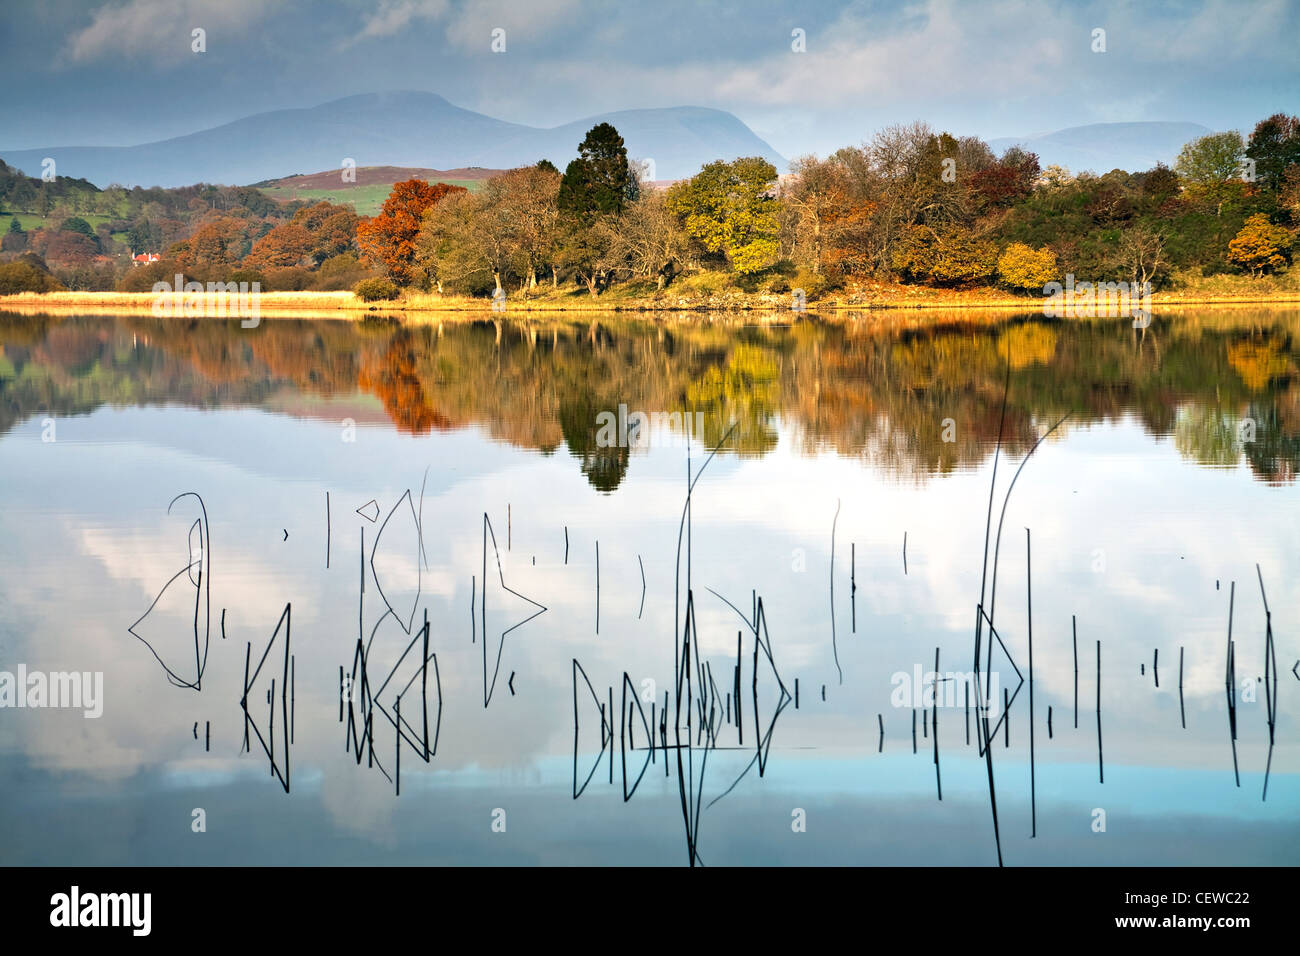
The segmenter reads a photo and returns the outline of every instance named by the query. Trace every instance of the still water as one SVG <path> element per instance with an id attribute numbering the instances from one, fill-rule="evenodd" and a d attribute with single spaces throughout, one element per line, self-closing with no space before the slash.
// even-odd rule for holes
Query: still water
<path id="1" fill-rule="evenodd" d="M 1296 746 L 1300 605 L 1300 312 L 1240 309 L 1158 313 L 1152 325 L 935 314 L 842 324 L 655 323 L 612 314 L 563 321 L 420 324 L 266 320 L 254 330 L 232 322 L 0 315 L 0 703 L 0 862 L 11 864 L 974 864 L 1295 864 L 1300 862 L 1300 753 Z M 14 706 L 34 678 L 77 672 L 103 688 L 95 707 Z"/>

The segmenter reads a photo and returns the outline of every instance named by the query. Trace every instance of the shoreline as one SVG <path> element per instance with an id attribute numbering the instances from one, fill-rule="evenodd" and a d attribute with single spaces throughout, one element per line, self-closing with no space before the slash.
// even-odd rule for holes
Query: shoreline
<path id="1" fill-rule="evenodd" d="M 679 297 L 674 303 L 660 299 L 577 298 L 569 302 L 551 297 L 509 300 L 504 311 L 494 311 L 488 298 L 418 294 L 389 302 L 365 303 L 349 291 L 329 292 L 261 292 L 258 317 L 351 318 L 436 315 L 513 316 L 544 313 L 574 314 L 601 313 L 704 315 L 756 315 L 789 317 L 792 313 L 786 296 L 756 295 L 715 296 L 697 301 Z M 924 289 L 914 296 L 885 296 L 865 302 L 851 302 L 835 296 L 809 302 L 805 314 L 847 317 L 880 312 L 974 311 L 1040 313 L 1048 299 L 960 294 L 940 295 Z M 44 314 L 153 314 L 155 293 L 93 292 L 49 292 L 0 295 L 0 311 L 23 315 Z M 1169 292 L 1152 294 L 1150 304 L 1153 309 L 1238 306 L 1300 306 L 1300 292 L 1245 294 Z M 167 316 L 171 318 L 240 318 L 234 309 Z"/>

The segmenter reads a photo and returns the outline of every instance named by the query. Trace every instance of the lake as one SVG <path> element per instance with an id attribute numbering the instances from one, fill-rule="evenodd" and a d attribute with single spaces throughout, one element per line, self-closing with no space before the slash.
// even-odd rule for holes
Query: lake
<path id="1" fill-rule="evenodd" d="M 597 864 L 1140 865 L 1300 863 L 1300 750 L 1296 746 L 1300 607 L 1300 310 L 1240 308 L 1158 312 L 1146 330 L 1124 320 L 1050 321 L 1035 315 L 921 313 L 756 322 L 600 315 L 442 322 L 157 320 L 149 317 L 0 316 L 0 863 L 15 864 Z"/>

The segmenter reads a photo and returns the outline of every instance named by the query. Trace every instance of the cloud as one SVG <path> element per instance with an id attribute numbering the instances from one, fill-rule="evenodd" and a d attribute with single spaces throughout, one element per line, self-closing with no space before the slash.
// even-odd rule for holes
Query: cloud
<path id="1" fill-rule="evenodd" d="M 105 4 L 95 11 L 89 25 L 71 35 L 62 51 L 64 59 L 76 63 L 86 63 L 115 57 L 148 58 L 156 62 L 172 63 L 193 55 L 191 30 L 201 28 L 208 32 L 210 44 L 222 34 L 242 33 L 263 18 L 267 11 L 266 5 L 258 0 L 226 0 L 220 5 L 204 3 L 199 0 L 130 0 L 121 4 Z"/>
<path id="2" fill-rule="evenodd" d="M 447 39 L 462 49 L 472 51 L 489 51 L 493 28 L 505 29 L 507 44 L 514 40 L 524 46 L 527 42 L 561 28 L 572 29 L 581 19 L 576 15 L 581 4 L 579 0 L 530 0 L 530 3 L 502 2 L 468 5 L 458 10 L 447 26 Z"/>
<path id="3" fill-rule="evenodd" d="M 411 25 L 416 20 L 440 20 L 448 13 L 450 6 L 448 0 L 381 0 L 377 10 L 367 17 L 357 40 L 394 36 Z"/>
<path id="4" fill-rule="evenodd" d="M 1250 5 L 1248 15 L 1244 15 L 1240 4 L 1226 0 L 1206 0 L 1193 10 L 1167 16 L 1156 30 L 1152 21 L 1158 18 L 1144 7 L 1119 9 L 1118 13 L 1098 18 L 1098 26 L 1108 26 L 1106 20 L 1117 20 L 1119 36 L 1130 38 L 1129 44 L 1140 56 L 1165 63 L 1187 66 L 1241 62 L 1247 67 L 1259 60 L 1275 60 L 1294 65 L 1294 46 L 1278 40 L 1287 36 L 1294 37 L 1297 27 L 1295 5 L 1281 0 L 1264 0 Z"/>

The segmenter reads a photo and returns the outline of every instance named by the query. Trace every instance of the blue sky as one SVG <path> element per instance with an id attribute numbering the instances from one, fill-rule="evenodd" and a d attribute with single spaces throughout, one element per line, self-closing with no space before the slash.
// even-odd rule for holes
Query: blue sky
<path id="1" fill-rule="evenodd" d="M 616 4 L 603 0 L 516 0 L 508 3 L 461 0 L 382 0 L 378 2 L 141 0 L 47 0 L 0 21 L 1 148 L 133 144 L 190 132 L 268 109 L 308 106 L 355 93 L 412 88 L 440 93 L 456 104 L 511 121 L 546 127 L 608 110 L 698 104 L 732 111 L 787 157 L 860 142 L 884 124 L 921 119 L 958 133 L 992 137 L 1024 135 L 1094 122 L 1168 120 L 1247 130 L 1265 114 L 1300 107 L 1300 76 L 1293 43 L 1300 32 L 1300 5 L 1292 0 L 1202 0 L 1143 3 L 919 0 L 901 3 L 831 0 L 658 0 L 654 3 Z M 206 30 L 206 53 L 191 52 L 191 30 Z M 492 53 L 492 30 L 505 30 L 506 51 Z M 806 53 L 792 51 L 792 30 L 804 30 Z M 1106 30 L 1106 52 L 1093 53 L 1095 29 Z"/>

